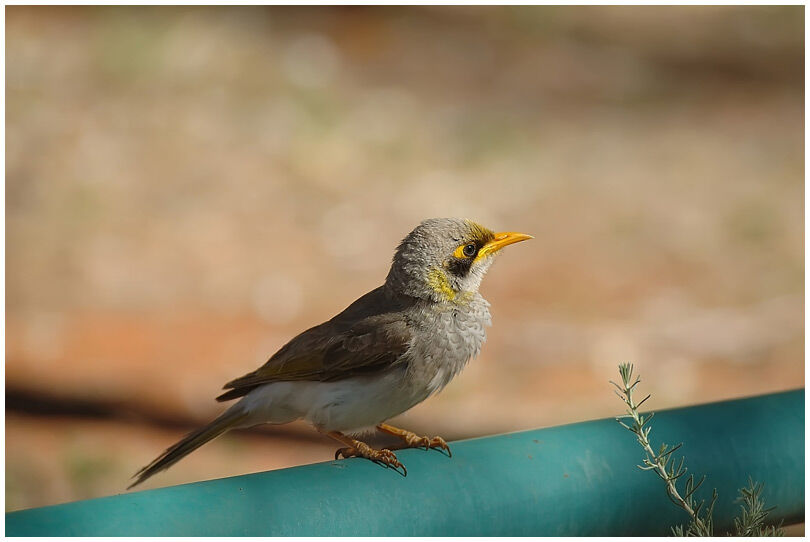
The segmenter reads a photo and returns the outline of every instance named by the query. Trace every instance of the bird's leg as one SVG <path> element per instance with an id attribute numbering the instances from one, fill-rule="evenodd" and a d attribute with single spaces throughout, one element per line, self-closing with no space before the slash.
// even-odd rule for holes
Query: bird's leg
<path id="1" fill-rule="evenodd" d="M 383 423 L 376 426 L 378 430 L 384 433 L 398 437 L 403 440 L 404 444 L 397 446 L 390 446 L 391 449 L 415 448 L 424 447 L 425 449 L 436 448 L 440 448 L 448 452 L 448 456 L 452 456 L 449 446 L 444 439 L 438 436 L 431 438 L 424 436 L 420 436 L 412 432 Z"/>
<path id="2" fill-rule="evenodd" d="M 391 450 L 387 449 L 378 450 L 361 441 L 352 438 L 336 431 L 324 432 L 328 436 L 342 443 L 347 445 L 347 447 L 338 449 L 335 454 L 335 460 L 342 456 L 345 458 L 354 457 L 362 457 L 388 465 L 397 468 L 401 468 L 406 476 L 407 471 L 403 464 L 399 462 L 396 456 Z"/>

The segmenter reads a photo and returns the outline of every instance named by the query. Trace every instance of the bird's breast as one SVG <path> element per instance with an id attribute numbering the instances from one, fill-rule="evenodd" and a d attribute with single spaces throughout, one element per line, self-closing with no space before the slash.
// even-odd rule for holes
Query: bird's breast
<path id="1" fill-rule="evenodd" d="M 491 324 L 489 305 L 480 295 L 475 294 L 469 303 L 456 305 L 451 303 L 433 304 L 420 308 L 422 312 L 416 320 L 420 322 L 407 354 L 409 358 L 408 373 L 409 384 L 414 387 L 414 392 L 425 397 L 441 390 L 462 370 L 468 361 L 479 353 L 482 345 L 486 338 L 485 328 Z"/>

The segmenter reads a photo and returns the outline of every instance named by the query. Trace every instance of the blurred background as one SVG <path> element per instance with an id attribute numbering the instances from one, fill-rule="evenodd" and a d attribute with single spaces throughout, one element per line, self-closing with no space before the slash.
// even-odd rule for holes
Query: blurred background
<path id="1" fill-rule="evenodd" d="M 6 13 L 6 510 L 120 493 L 132 474 L 189 430 L 223 410 L 214 400 L 224 382 L 254 369 L 297 332 L 327 319 L 384 280 L 396 243 L 422 219 L 435 216 L 467 216 L 493 229 L 531 232 L 537 239 L 505 251 L 482 285 L 495 322 L 482 354 L 444 391 L 396 420 L 416 432 L 456 439 L 617 415 L 623 409 L 608 383 L 620 362 L 635 362 L 652 410 L 802 387 L 804 382 L 804 140 L 804 7 L 526 7 L 312 8 L 6 7 Z M 155 487 L 329 460 L 337 445 L 302 424 L 229 433 L 143 485 Z"/>

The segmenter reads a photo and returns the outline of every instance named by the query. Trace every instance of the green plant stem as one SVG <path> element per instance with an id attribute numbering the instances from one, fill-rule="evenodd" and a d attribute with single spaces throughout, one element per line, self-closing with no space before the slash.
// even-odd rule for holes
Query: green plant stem
<path id="1" fill-rule="evenodd" d="M 633 394 L 635 387 L 641 382 L 638 377 L 631 384 L 633 368 L 630 364 L 620 366 L 620 373 L 622 377 L 623 387 L 613 383 L 621 393 L 620 397 L 625 403 L 628 408 L 628 416 L 633 419 L 632 427 L 620 422 L 637 436 L 638 441 L 647 455 L 641 468 L 647 470 L 652 469 L 666 483 L 667 491 L 673 502 L 687 512 L 700 532 L 708 532 L 708 527 L 700 517 L 696 510 L 679 494 L 675 481 L 682 473 L 675 475 L 667 471 L 668 458 L 678 447 L 671 448 L 667 451 L 663 447 L 661 453 L 656 454 L 650 444 L 649 439 L 650 426 L 645 429 L 644 425 L 651 419 L 652 415 L 645 417 L 639 413 L 639 406 L 649 398 L 648 396 L 636 404 Z"/>

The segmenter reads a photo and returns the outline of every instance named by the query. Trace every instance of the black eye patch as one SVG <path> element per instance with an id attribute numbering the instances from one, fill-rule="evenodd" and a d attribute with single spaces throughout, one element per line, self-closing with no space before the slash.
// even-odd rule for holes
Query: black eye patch
<path id="1" fill-rule="evenodd" d="M 473 258 L 459 258 L 451 257 L 448 261 L 446 265 L 448 272 L 458 277 L 462 277 L 466 275 L 469 271 L 473 262 Z"/>

